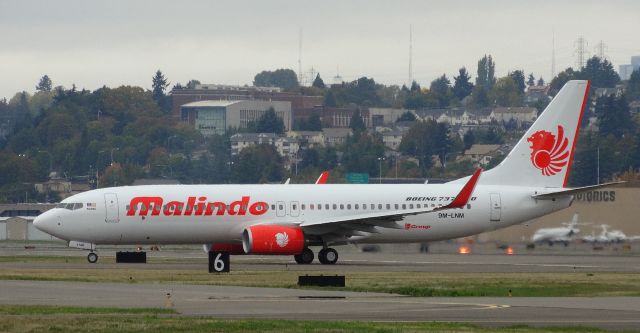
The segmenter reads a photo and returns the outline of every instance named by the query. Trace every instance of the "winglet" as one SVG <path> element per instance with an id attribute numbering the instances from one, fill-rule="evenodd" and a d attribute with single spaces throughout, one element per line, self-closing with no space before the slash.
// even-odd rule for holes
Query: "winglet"
<path id="1" fill-rule="evenodd" d="M 468 182 L 464 186 L 452 202 L 442 208 L 461 208 L 465 206 L 468 202 L 471 197 L 478 180 L 483 170 L 479 167 L 470 178 Z"/>
<path id="2" fill-rule="evenodd" d="M 329 173 L 328 171 L 323 171 L 318 178 L 315 183 L 316 184 L 326 184 L 328 179 Z"/>

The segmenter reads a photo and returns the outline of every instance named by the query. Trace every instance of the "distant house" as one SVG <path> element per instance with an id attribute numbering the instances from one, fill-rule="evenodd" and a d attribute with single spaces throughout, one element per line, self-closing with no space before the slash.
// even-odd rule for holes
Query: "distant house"
<path id="1" fill-rule="evenodd" d="M 488 165 L 494 155 L 498 153 L 501 146 L 499 145 L 477 144 L 473 144 L 469 149 L 465 151 L 461 158 L 463 160 L 469 160 L 476 164 L 484 167 Z"/>
<path id="2" fill-rule="evenodd" d="M 352 130 L 349 128 L 323 128 L 322 132 L 325 139 L 325 145 L 332 146 L 340 144 L 345 142 L 347 137 L 352 134 Z"/>
<path id="3" fill-rule="evenodd" d="M 325 138 L 322 131 L 290 131 L 286 133 L 287 137 L 296 139 L 302 145 L 306 145 L 310 147 L 324 146 L 325 142 Z"/>
<path id="4" fill-rule="evenodd" d="M 392 127 L 376 127 L 376 131 L 382 135 L 383 142 L 387 148 L 397 151 L 398 150 L 404 135 L 408 130 L 408 127 L 401 127 L 396 126 Z"/>
<path id="5" fill-rule="evenodd" d="M 640 100 L 636 100 L 629 103 L 629 105 L 630 111 L 636 113 L 640 113 Z"/>
<path id="6" fill-rule="evenodd" d="M 538 112 L 536 108 L 532 107 L 498 107 L 494 108 L 489 117 L 494 121 L 507 123 L 511 121 L 515 121 L 519 127 L 527 126 L 531 124 L 536 120 L 538 116 Z"/>
<path id="7" fill-rule="evenodd" d="M 548 95 L 550 85 L 545 85 L 541 86 L 532 86 L 528 87 L 525 96 L 525 104 L 529 105 L 537 103 L 541 101 L 548 101 L 551 99 Z"/>
<path id="8" fill-rule="evenodd" d="M 272 133 L 237 133 L 230 137 L 231 145 L 231 151 L 232 155 L 236 155 L 246 148 L 254 145 L 265 144 L 273 145 L 281 156 L 285 157 L 289 157 L 297 154 L 299 147 L 298 141 L 294 138 L 280 137 Z"/>

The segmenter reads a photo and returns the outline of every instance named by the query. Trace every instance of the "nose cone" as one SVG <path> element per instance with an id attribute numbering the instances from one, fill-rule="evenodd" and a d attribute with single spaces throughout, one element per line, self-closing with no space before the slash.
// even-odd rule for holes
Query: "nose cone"
<path id="1" fill-rule="evenodd" d="M 52 233 L 55 223 L 53 215 L 49 212 L 45 212 L 45 213 L 38 215 L 34 220 L 33 225 L 39 230 L 45 232 L 49 234 L 53 234 Z"/>

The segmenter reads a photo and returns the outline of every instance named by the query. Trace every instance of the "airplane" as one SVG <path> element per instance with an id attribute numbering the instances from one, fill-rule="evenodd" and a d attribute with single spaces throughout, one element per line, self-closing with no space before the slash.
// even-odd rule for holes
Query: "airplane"
<path id="1" fill-rule="evenodd" d="M 547 243 L 551 246 L 556 243 L 561 243 L 567 246 L 575 237 L 581 230 L 575 227 L 578 225 L 578 212 L 573 215 L 572 221 L 567 223 L 562 223 L 563 227 L 547 228 L 543 228 L 539 229 L 535 232 L 531 238 L 531 242 L 536 244 L 540 244 Z"/>
<path id="2" fill-rule="evenodd" d="M 93 264 L 97 261 L 96 245 L 172 244 L 202 244 L 211 251 L 226 251 L 231 254 L 292 255 L 298 264 L 310 264 L 316 258 L 311 247 L 319 246 L 318 259 L 321 264 L 336 264 L 339 253 L 331 246 L 347 244 L 404 243 L 428 242 L 458 238 L 515 225 L 569 207 L 576 193 L 614 184 L 610 183 L 567 189 L 567 181 L 589 89 L 589 81 L 571 81 L 566 84 L 500 164 L 487 172 L 477 168 L 473 175 L 442 184 L 320 184 L 206 185 L 169 185 L 125 186 L 96 189 L 71 196 L 35 219 L 34 224 L 38 229 L 69 242 L 69 246 L 90 251 L 86 259 Z"/>
<path id="3" fill-rule="evenodd" d="M 626 236 L 626 234 L 620 230 L 613 230 L 609 231 L 609 225 L 605 224 L 600 224 L 601 229 L 601 234 L 596 236 L 594 232 L 590 235 L 583 237 L 582 240 L 588 243 L 598 243 L 602 244 L 617 243 L 621 243 L 629 241 L 634 241 L 640 239 L 640 236 Z"/>

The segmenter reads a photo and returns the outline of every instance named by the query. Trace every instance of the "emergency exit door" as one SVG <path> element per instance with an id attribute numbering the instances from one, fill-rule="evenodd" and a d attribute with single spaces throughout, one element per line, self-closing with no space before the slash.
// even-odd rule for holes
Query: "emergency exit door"
<path id="1" fill-rule="evenodd" d="M 115 223 L 119 222 L 119 208 L 117 195 L 114 193 L 104 193 L 105 207 L 105 222 L 110 223 Z"/>

